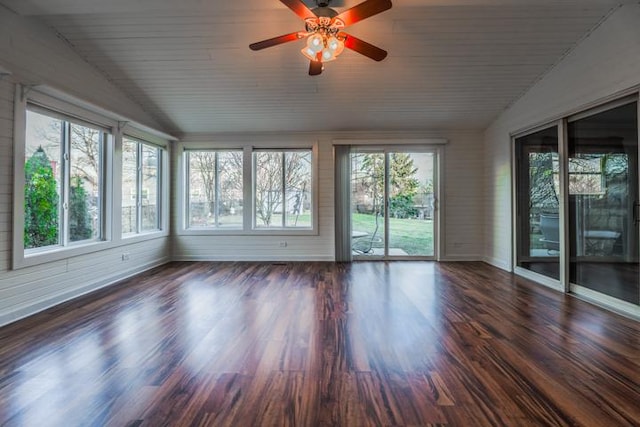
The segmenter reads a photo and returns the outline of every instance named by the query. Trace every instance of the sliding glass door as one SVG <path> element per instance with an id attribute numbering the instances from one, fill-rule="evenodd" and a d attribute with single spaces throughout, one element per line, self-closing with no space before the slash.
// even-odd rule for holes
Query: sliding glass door
<path id="1" fill-rule="evenodd" d="M 626 302 L 636 304 L 640 303 L 638 273 L 638 219 L 638 142 L 637 103 L 634 102 L 584 117 L 579 117 L 568 122 L 569 225 L 570 239 L 570 281 L 573 285 L 586 288 Z"/>
<path id="2" fill-rule="evenodd" d="M 575 293 L 624 308 L 626 304 L 640 305 L 640 209 L 638 149 L 638 101 L 631 98 L 566 118 L 554 125 L 515 138 L 515 187 L 516 271 Z"/>
<path id="3" fill-rule="evenodd" d="M 517 266 L 527 269 L 556 280 L 560 280 L 560 269 L 559 206 L 560 202 L 558 148 L 558 126 L 553 126 L 516 139 L 516 151 L 517 170 L 516 185 L 518 194 L 516 212 L 518 236 L 517 249 Z"/>
<path id="4" fill-rule="evenodd" d="M 425 151 L 372 148 L 358 148 L 351 151 L 351 226 L 353 255 L 357 258 L 435 258 L 437 216 L 436 215 L 437 173 L 436 151 Z"/>
<path id="5" fill-rule="evenodd" d="M 385 194 L 385 173 L 386 157 L 383 152 L 352 150 L 351 158 L 351 245 L 354 256 L 362 255 L 373 256 L 384 256 L 386 247 Z"/>

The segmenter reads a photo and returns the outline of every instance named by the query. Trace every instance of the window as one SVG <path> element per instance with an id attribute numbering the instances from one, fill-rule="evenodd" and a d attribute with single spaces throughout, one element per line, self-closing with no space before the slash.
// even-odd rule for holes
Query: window
<path id="1" fill-rule="evenodd" d="M 122 234 L 137 234 L 145 232 L 160 230 L 161 194 L 161 181 L 162 149 L 153 145 L 128 137 L 124 137 L 122 145 Z"/>
<path id="2" fill-rule="evenodd" d="M 64 100 L 48 93 L 50 89 L 44 86 L 36 90 L 22 91 L 23 96 L 15 96 L 14 135 L 14 149 L 13 210 L 12 227 L 19 232 L 12 235 L 12 267 L 16 269 L 42 264 L 132 243 L 131 236 L 140 236 L 134 240 L 145 240 L 167 235 L 165 224 L 168 209 L 167 198 L 159 191 L 166 191 L 167 135 L 142 126 L 138 128 L 135 122 L 122 122 L 120 116 L 104 111 L 94 111 L 81 100 L 71 97 Z M 114 170 L 120 171 L 120 163 L 123 168 L 122 176 L 114 175 Z M 122 153 L 114 151 L 121 144 L 123 148 Z M 121 189 L 123 193 L 121 210 L 119 201 Z M 114 234 L 122 224 L 123 233 Z"/>
<path id="3" fill-rule="evenodd" d="M 187 196 L 187 228 L 243 229 L 243 150 L 215 151 L 201 151 L 193 150 L 186 152 L 185 159 L 188 183 Z"/>
<path id="4" fill-rule="evenodd" d="M 312 150 L 306 150 L 273 150 L 255 151 L 253 157 L 253 165 L 254 227 L 258 229 L 281 228 L 312 228 Z"/>
<path id="5" fill-rule="evenodd" d="M 182 206 L 181 230 L 188 234 L 231 234 L 244 235 L 267 234 L 313 234 L 317 227 L 314 196 L 316 182 L 315 147 L 301 149 L 296 144 L 290 148 L 257 148 L 247 145 L 236 145 L 225 148 L 214 149 L 195 144 L 184 148 L 181 161 L 183 178 L 181 202 Z"/>
<path id="6" fill-rule="evenodd" d="M 106 131 L 88 124 L 78 122 L 53 112 L 36 107 L 29 106 L 26 112 L 24 180 L 24 250 L 29 251 L 45 248 L 65 247 L 77 242 L 94 241 L 103 239 L 104 222 L 104 171 L 105 148 L 107 140 L 110 136 Z"/>

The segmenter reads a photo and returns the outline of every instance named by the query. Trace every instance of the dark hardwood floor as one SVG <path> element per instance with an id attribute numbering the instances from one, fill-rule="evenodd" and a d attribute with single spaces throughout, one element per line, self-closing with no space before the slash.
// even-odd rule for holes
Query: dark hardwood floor
<path id="1" fill-rule="evenodd" d="M 321 263 L 179 263 L 168 265 L 0 329 L 0 426 L 197 426 L 204 425 L 253 426 L 363 426 L 367 425 L 536 426 L 546 425 L 621 426 L 640 425 L 640 324 L 567 296 L 543 288 L 482 263 L 370 262 L 347 264 Z"/>

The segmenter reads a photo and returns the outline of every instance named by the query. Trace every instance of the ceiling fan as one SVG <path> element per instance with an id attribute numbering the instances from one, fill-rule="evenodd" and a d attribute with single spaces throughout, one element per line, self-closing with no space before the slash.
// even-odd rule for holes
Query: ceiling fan
<path id="1" fill-rule="evenodd" d="M 315 0 L 317 7 L 311 10 L 300 0 L 279 0 L 305 21 L 305 31 L 298 31 L 254 43 L 249 46 L 252 50 L 256 51 L 288 42 L 306 38 L 307 42 L 301 53 L 310 60 L 309 75 L 319 75 L 324 69 L 323 63 L 335 60 L 345 47 L 377 61 L 383 60 L 387 55 L 386 51 L 344 32 L 343 28 L 375 15 L 391 8 L 392 4 L 390 0 L 367 0 L 345 11 L 340 13 L 329 7 L 331 0 Z"/>

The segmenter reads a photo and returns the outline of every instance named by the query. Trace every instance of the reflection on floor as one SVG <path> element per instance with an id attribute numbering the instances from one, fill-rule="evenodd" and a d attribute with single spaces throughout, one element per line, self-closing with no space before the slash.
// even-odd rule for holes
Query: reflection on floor
<path id="1" fill-rule="evenodd" d="M 640 302 L 640 291 L 638 263 L 626 263 L 586 262 L 582 261 L 578 263 L 571 263 L 571 273 L 570 271 L 571 282 L 596 291 L 630 303 L 637 304 Z M 552 278 L 559 279 L 559 263 L 549 262 L 533 262 L 529 263 L 523 263 L 522 267 L 546 276 Z"/>
<path id="2" fill-rule="evenodd" d="M 637 322 L 569 297 L 480 262 L 300 262 L 296 263 L 174 262 L 0 328 L 0 426 L 243 426 L 637 426 L 640 419 L 640 344 Z"/>

